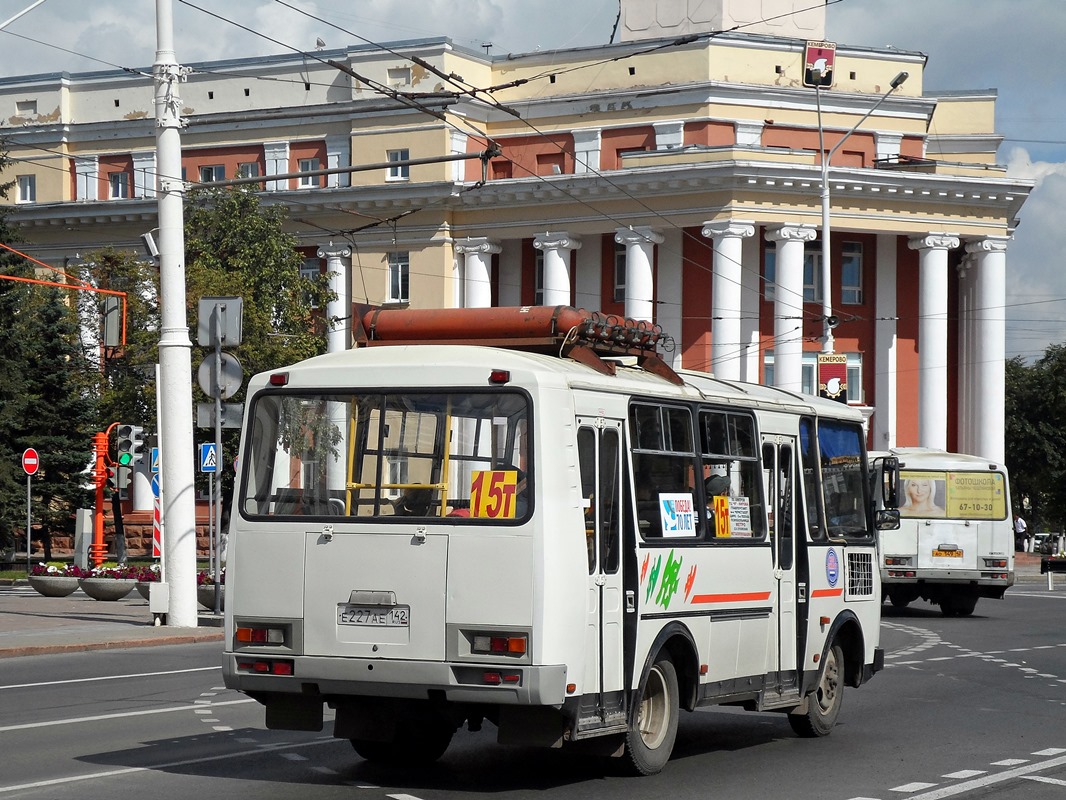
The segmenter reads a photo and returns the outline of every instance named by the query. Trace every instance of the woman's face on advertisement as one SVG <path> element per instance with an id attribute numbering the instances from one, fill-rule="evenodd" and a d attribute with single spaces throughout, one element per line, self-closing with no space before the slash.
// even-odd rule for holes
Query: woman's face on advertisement
<path id="1" fill-rule="evenodd" d="M 919 504 L 925 502 L 930 498 L 932 490 L 932 485 L 931 481 L 924 479 L 913 479 L 908 482 L 908 487 L 907 491 L 912 503 Z"/>

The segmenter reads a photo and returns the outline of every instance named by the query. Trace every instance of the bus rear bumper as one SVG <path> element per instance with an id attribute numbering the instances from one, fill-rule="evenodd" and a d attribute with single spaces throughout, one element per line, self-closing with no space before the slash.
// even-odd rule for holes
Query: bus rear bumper
<path id="1" fill-rule="evenodd" d="M 225 686 L 254 696 L 265 694 L 298 694 L 323 698 L 367 696 L 418 699 L 433 695 L 447 702 L 498 705 L 560 706 L 566 698 L 566 665 L 540 666 L 323 657 L 268 653 L 242 653 L 224 652 L 223 671 Z"/>

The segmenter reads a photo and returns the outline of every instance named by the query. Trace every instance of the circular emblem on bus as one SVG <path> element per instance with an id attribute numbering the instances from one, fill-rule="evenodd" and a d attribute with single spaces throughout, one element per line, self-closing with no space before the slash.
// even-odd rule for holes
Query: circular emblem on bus
<path id="1" fill-rule="evenodd" d="M 826 565 L 825 563 L 827 581 L 831 587 L 835 587 L 839 577 L 839 560 L 835 548 L 831 548 L 827 551 L 826 558 Z"/>

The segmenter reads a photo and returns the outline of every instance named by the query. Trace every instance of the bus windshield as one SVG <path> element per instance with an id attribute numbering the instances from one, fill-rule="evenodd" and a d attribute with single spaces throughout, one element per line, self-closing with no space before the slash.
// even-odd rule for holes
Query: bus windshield
<path id="1" fill-rule="evenodd" d="M 507 522 L 521 520 L 529 513 L 529 436 L 530 404 L 527 394 L 515 391 L 422 392 L 408 390 L 322 393 L 264 392 L 257 396 L 249 416 L 251 428 L 242 457 L 245 467 L 237 506 L 245 517 L 354 517 L 387 520 L 440 517 Z"/>

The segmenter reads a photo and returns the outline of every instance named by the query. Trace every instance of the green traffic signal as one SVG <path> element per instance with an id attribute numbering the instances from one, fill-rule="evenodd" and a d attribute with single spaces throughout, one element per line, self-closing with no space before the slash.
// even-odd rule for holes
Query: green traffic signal
<path id="1" fill-rule="evenodd" d="M 118 457 L 118 461 L 119 465 L 124 466 L 130 466 L 133 462 L 133 454 L 130 452 L 121 452 Z"/>

